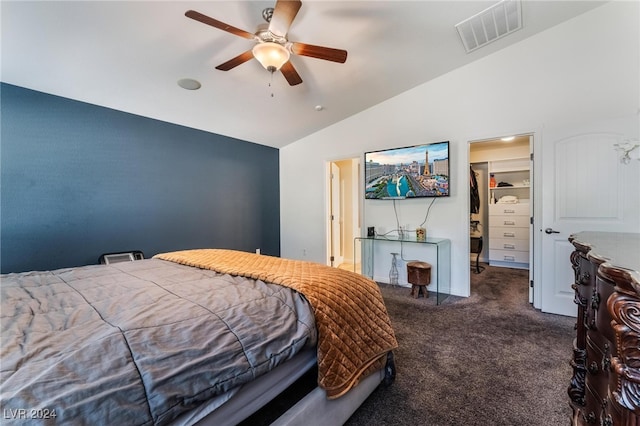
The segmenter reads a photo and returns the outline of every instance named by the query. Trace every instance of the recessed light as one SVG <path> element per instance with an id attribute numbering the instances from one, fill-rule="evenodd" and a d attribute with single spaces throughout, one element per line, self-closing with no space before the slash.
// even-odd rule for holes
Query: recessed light
<path id="1" fill-rule="evenodd" d="M 511 137 L 505 137 L 501 138 L 502 141 L 507 142 L 513 141 L 516 138 L 513 136 L 509 136 Z"/>
<path id="2" fill-rule="evenodd" d="M 315 108 L 316 111 L 321 111 L 325 108 L 321 105 L 316 105 Z"/>
<path id="3" fill-rule="evenodd" d="M 178 81 L 178 85 L 184 89 L 189 90 L 197 90 L 201 88 L 201 83 L 194 79 L 186 78 Z"/>

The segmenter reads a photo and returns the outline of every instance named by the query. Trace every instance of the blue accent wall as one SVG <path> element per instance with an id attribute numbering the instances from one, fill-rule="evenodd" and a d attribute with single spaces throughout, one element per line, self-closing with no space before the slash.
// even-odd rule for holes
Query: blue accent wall
<path id="1" fill-rule="evenodd" d="M 229 248 L 253 252 L 258 247 L 265 254 L 280 256 L 279 181 L 279 153 L 277 149 L 5 84 L 1 84 L 0 147 L 0 255 L 2 273 L 61 268 L 97 263 L 101 253 L 142 250 L 147 258 L 160 252 L 192 248 Z"/>

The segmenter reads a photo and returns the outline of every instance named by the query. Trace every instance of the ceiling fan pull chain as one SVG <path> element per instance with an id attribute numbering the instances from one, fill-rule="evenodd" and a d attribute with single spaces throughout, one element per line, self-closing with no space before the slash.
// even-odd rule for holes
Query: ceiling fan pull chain
<path id="1" fill-rule="evenodd" d="M 272 86 L 273 78 L 273 72 L 271 72 L 270 75 L 270 80 L 268 84 L 269 88 L 271 88 L 271 95 L 270 95 L 273 99 L 274 95 Z"/>

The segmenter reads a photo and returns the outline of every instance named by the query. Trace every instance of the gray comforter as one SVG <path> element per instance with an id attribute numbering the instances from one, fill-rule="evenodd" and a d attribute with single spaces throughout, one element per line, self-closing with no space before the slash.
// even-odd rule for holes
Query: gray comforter
<path id="1" fill-rule="evenodd" d="M 99 265 L 53 271 L 2 275 L 0 403 L 3 411 L 3 422 L 14 420 L 25 425 L 25 417 L 35 424 L 109 424 L 128 425 L 163 424 L 208 399 L 265 373 L 290 358 L 303 348 L 316 343 L 316 331 L 312 312 L 303 296 L 285 287 L 199 269 L 156 259 L 108 265 Z"/>

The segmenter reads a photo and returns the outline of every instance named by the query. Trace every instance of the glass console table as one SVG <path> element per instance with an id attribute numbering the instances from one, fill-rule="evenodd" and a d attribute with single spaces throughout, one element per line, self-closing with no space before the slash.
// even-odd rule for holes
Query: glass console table
<path id="1" fill-rule="evenodd" d="M 439 306 L 450 294 L 451 280 L 450 270 L 451 266 L 451 243 L 449 239 L 441 238 L 427 238 L 424 240 L 417 240 L 415 236 L 403 237 L 375 236 L 373 237 L 354 237 L 354 253 L 356 253 L 356 247 L 359 242 L 361 244 L 362 274 L 374 279 L 374 263 L 375 246 L 382 243 L 388 242 L 399 244 L 401 249 L 403 243 L 425 245 L 434 248 L 436 261 L 435 277 L 432 281 L 431 285 L 435 284 L 436 301 Z M 365 271 L 365 255 L 367 259 Z"/>

